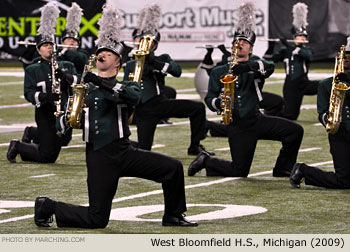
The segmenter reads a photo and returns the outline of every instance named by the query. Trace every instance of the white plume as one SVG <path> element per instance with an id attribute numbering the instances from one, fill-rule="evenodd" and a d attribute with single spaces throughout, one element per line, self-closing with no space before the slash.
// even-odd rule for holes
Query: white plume
<path id="1" fill-rule="evenodd" d="M 346 51 L 350 51 L 350 36 L 348 37 L 347 38 L 347 44 L 345 50 Z"/>
<path id="2" fill-rule="evenodd" d="M 240 33 L 243 33 L 244 35 L 249 37 L 251 33 L 255 31 L 256 25 L 255 26 L 254 12 L 256 9 L 255 4 L 252 2 L 246 2 L 242 4 L 241 4 L 238 9 L 238 19 L 236 27 L 236 31 Z"/>
<path id="3" fill-rule="evenodd" d="M 98 47 L 113 47 L 120 39 L 120 33 L 121 17 L 120 13 L 118 9 L 109 4 L 103 6 L 102 17 L 100 18 L 98 22 L 99 26 L 99 31 L 98 38 L 95 42 Z"/>
<path id="4" fill-rule="evenodd" d="M 83 14 L 83 12 L 79 5 L 77 3 L 73 2 L 71 7 L 68 9 L 67 14 L 66 21 L 67 19 L 66 25 L 66 29 L 68 34 L 69 33 L 78 34 L 80 29 L 81 17 Z"/>
<path id="5" fill-rule="evenodd" d="M 141 30 L 145 32 L 145 33 L 149 33 L 153 35 L 154 35 L 157 33 L 155 32 L 159 30 L 159 23 L 161 16 L 161 9 L 160 5 L 156 3 L 151 3 L 153 4 L 150 4 L 145 7 L 146 9 L 144 19 L 142 22 L 141 26 Z"/>
<path id="6" fill-rule="evenodd" d="M 38 30 L 38 34 L 45 38 L 52 38 L 56 32 L 57 19 L 59 16 L 60 11 L 56 4 L 53 2 L 49 2 L 41 8 L 41 15 L 40 26 Z"/>
<path id="7" fill-rule="evenodd" d="M 146 9 L 145 7 L 143 8 L 139 11 L 137 26 L 136 28 L 139 30 L 143 29 L 142 28 L 142 24 L 144 20 L 146 13 Z"/>
<path id="8" fill-rule="evenodd" d="M 307 21 L 308 7 L 305 3 L 297 2 L 293 7 L 292 14 L 293 12 L 293 26 L 298 29 L 302 27 L 306 28 L 307 24 L 308 25 Z"/>

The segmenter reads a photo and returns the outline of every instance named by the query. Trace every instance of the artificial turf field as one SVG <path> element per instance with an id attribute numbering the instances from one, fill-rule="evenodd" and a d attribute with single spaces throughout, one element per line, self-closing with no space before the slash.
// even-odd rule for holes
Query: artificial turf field
<path id="1" fill-rule="evenodd" d="M 279 142 L 259 140 L 249 178 L 237 178 L 205 177 L 205 170 L 193 177 L 187 177 L 188 166 L 195 157 L 186 155 L 190 139 L 189 119 L 180 119 L 170 118 L 174 125 L 163 127 L 158 127 L 156 131 L 153 150 L 179 159 L 183 163 L 188 207 L 187 216 L 198 221 L 200 225 L 194 228 L 162 227 L 160 222 L 163 212 L 163 198 L 160 184 L 150 181 L 134 178 L 121 178 L 114 200 L 112 215 L 107 228 L 93 230 L 65 228 L 58 228 L 55 224 L 50 228 L 38 228 L 33 221 L 33 209 L 34 201 L 37 196 L 44 195 L 57 200 L 75 204 L 86 205 L 88 201 L 86 181 L 85 147 L 80 130 L 73 130 L 73 138 L 68 147 L 62 150 L 55 164 L 38 164 L 21 161 L 18 155 L 16 164 L 9 163 L 6 158 L 8 144 L 12 138 L 21 139 L 23 131 L 0 134 L 0 234 L 24 233 L 29 234 L 171 234 L 179 233 L 196 234 L 299 234 L 307 233 L 328 234 L 346 234 L 350 233 L 349 190 L 330 190 L 302 185 L 301 190 L 291 188 L 288 178 L 274 178 L 271 173 L 281 146 Z M 297 122 L 304 127 L 304 136 L 297 162 L 304 162 L 308 164 L 316 164 L 323 169 L 333 171 L 326 131 L 318 122 L 315 106 L 307 106 L 316 104 L 316 96 L 304 97 L 303 104 L 306 109 L 302 110 Z M 27 103 L 23 98 L 23 77 L 0 76 L 0 106 Z M 0 126 L 20 124 L 20 126 L 34 123 L 34 106 L 0 108 Z M 208 137 L 201 143 L 209 150 L 215 151 L 217 157 L 230 160 L 227 139 Z M 167 84 L 181 91 L 177 95 L 196 94 L 194 90 L 184 91 L 194 88 L 192 77 L 167 78 Z M 283 78 L 270 78 L 273 84 L 265 85 L 264 90 L 281 94 Z M 136 140 L 136 127 L 131 124 L 132 134 L 131 139 Z M 217 115 L 208 112 L 207 117 L 212 120 L 219 119 Z M 332 68 L 327 71 L 332 76 Z"/>

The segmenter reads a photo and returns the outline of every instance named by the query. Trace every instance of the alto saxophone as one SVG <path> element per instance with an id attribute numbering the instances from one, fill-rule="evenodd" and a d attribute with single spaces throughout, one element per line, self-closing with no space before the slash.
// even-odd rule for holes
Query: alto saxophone
<path id="1" fill-rule="evenodd" d="M 148 54 L 149 54 L 154 41 L 154 36 L 148 35 L 146 35 L 141 38 L 138 49 L 133 51 L 134 57 L 135 55 L 135 65 L 134 72 L 130 73 L 128 77 L 130 81 L 137 82 L 140 86 L 142 78 L 145 59 Z M 132 113 L 129 118 L 128 122 L 131 124 L 133 119 L 134 113 Z"/>
<path id="2" fill-rule="evenodd" d="M 58 77 L 56 80 L 55 72 L 58 68 L 57 55 L 57 46 L 54 42 L 52 49 L 51 65 L 52 77 L 52 93 L 61 94 L 60 81 L 60 80 Z M 61 99 L 60 97 L 58 101 L 54 101 L 54 103 L 56 107 L 56 112 L 54 113 L 56 117 L 57 117 L 64 112 L 62 111 L 61 110 Z"/>
<path id="3" fill-rule="evenodd" d="M 74 84 L 72 85 L 73 91 L 73 95 L 68 98 L 68 105 L 66 115 L 66 120 L 68 125 L 73 128 L 78 129 L 80 128 L 81 124 L 81 118 L 83 110 L 85 106 L 85 102 L 86 90 L 88 89 L 88 85 L 84 83 L 84 77 L 86 76 L 87 72 L 91 72 L 93 67 L 93 63 L 95 59 L 100 59 L 95 55 L 91 55 L 88 61 L 88 64 L 84 66 L 84 70 L 81 77 L 81 81 L 80 84 Z"/>
<path id="4" fill-rule="evenodd" d="M 345 47 L 346 46 L 342 45 L 338 56 L 336 56 L 334 74 L 333 78 L 329 104 L 329 112 L 326 123 L 326 132 L 333 134 L 337 133 L 340 125 L 342 113 L 342 109 L 345 97 L 346 92 L 349 88 L 344 82 L 340 82 L 337 78 L 338 73 L 344 73 L 344 59 Z"/>
<path id="5" fill-rule="evenodd" d="M 229 66 L 229 70 L 227 74 L 226 74 L 220 78 L 220 82 L 224 84 L 224 90 L 221 96 L 222 102 L 221 100 L 222 118 L 222 123 L 226 125 L 230 124 L 232 120 L 232 112 L 234 96 L 234 83 L 238 78 L 239 77 L 232 74 L 232 69 L 237 63 L 237 56 L 239 48 L 239 40 L 236 40 L 233 45 L 232 55 L 232 59 Z"/>
<path id="6" fill-rule="evenodd" d="M 129 77 L 128 75 L 130 81 L 137 82 L 139 85 L 141 82 L 142 76 L 145 59 L 146 55 L 148 55 L 150 52 L 152 45 L 153 45 L 154 37 L 149 35 L 146 35 L 141 38 L 140 42 L 139 47 L 138 49 L 133 51 L 134 57 L 135 55 L 135 62 L 136 60 L 134 72 L 129 74 Z"/>

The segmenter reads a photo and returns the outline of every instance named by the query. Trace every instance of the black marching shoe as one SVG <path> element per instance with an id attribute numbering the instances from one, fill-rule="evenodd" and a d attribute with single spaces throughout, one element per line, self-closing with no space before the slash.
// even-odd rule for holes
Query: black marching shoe
<path id="1" fill-rule="evenodd" d="M 293 168 L 290 175 L 290 184 L 295 188 L 300 188 L 300 184 L 304 176 L 304 175 L 300 168 L 305 164 L 303 163 L 296 163 L 293 167 Z"/>
<path id="2" fill-rule="evenodd" d="M 44 206 L 43 206 L 46 200 L 51 200 L 47 197 L 37 197 L 35 201 L 35 209 L 34 220 L 35 224 L 39 227 L 50 227 L 53 220 L 52 214 L 47 214 L 45 210 L 44 211 Z"/>
<path id="3" fill-rule="evenodd" d="M 176 226 L 189 227 L 193 227 L 198 226 L 198 223 L 188 221 L 184 216 L 186 215 L 181 214 L 180 215 L 172 216 L 170 216 L 164 215 L 162 219 L 162 226 Z"/>
<path id="4" fill-rule="evenodd" d="M 206 150 L 203 145 L 199 144 L 198 145 L 192 146 L 191 145 L 188 149 L 188 155 L 197 155 L 204 151 L 208 153 L 209 155 L 214 156 L 215 154 L 215 152 L 211 152 Z"/>
<path id="5" fill-rule="evenodd" d="M 16 157 L 18 153 L 18 152 L 16 148 L 17 143 L 19 143 L 19 140 L 15 139 L 14 139 L 12 140 L 11 140 L 8 148 L 7 157 L 8 161 L 12 163 L 16 163 Z"/>
<path id="6" fill-rule="evenodd" d="M 24 133 L 22 137 L 22 140 L 20 141 L 27 143 L 31 143 L 31 140 L 29 132 L 30 128 L 31 127 L 26 127 L 24 131 Z"/>
<path id="7" fill-rule="evenodd" d="M 273 177 L 290 177 L 291 172 L 287 170 L 277 170 L 275 171 L 274 169 L 273 173 Z"/>
<path id="8" fill-rule="evenodd" d="M 211 155 L 208 152 L 204 151 L 202 151 L 191 163 L 188 169 L 188 176 L 193 176 L 198 172 L 205 168 L 205 159 Z"/>

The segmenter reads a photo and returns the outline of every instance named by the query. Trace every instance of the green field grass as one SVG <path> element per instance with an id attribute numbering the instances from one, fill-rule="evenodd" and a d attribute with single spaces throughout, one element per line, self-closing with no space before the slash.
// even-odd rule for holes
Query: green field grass
<path id="1" fill-rule="evenodd" d="M 270 173 L 258 176 L 255 174 L 272 170 L 281 146 L 279 142 L 259 141 L 250 173 L 253 177 L 228 179 L 224 182 L 221 177 L 205 177 L 205 170 L 193 177 L 187 177 L 187 168 L 194 157 L 186 154 L 190 139 L 189 123 L 157 128 L 154 143 L 166 146 L 152 150 L 177 158 L 183 162 L 186 186 L 198 185 L 198 187 L 186 188 L 187 204 L 210 204 L 211 206 L 188 207 L 187 216 L 222 210 L 222 206 L 214 205 L 245 205 L 262 207 L 268 209 L 264 213 L 225 219 L 210 219 L 199 221 L 200 225 L 195 228 L 166 228 L 161 226 L 160 222 L 151 222 L 146 219 L 161 219 L 163 212 L 159 211 L 141 216 L 145 220 L 140 222 L 117 220 L 111 220 L 106 228 L 94 230 L 62 228 L 57 228 L 55 224 L 49 229 L 35 227 L 32 216 L 21 220 L 1 223 L 8 219 L 33 214 L 33 207 L 3 208 L 10 211 L 0 213 L 0 234 L 23 233 L 54 234 L 68 233 L 87 234 L 104 233 L 102 234 L 159 233 L 204 233 L 270 234 L 277 233 L 287 234 L 316 233 L 350 233 L 350 221 L 348 208 L 350 203 L 349 190 L 329 190 L 303 185 L 300 190 L 292 189 L 287 178 L 273 178 Z M 81 130 L 73 130 L 75 135 L 70 145 L 83 145 L 79 147 L 62 149 L 56 164 L 38 164 L 21 161 L 17 156 L 18 164 L 11 164 L 6 160 L 7 144 L 12 138 L 22 138 L 22 132 L 0 133 L 0 201 L 33 201 L 38 195 L 45 195 L 60 201 L 84 205 L 88 203 L 86 181 L 85 148 L 80 136 Z M 323 127 L 318 125 L 316 109 L 303 110 L 297 122 L 304 127 L 304 136 L 301 149 L 320 148 L 313 151 L 299 152 L 298 161 L 310 164 L 331 161 L 327 136 Z M 123 178 L 120 181 L 113 209 L 138 206 L 163 204 L 163 197 L 161 193 L 140 197 L 122 200 L 122 197 L 132 196 L 161 189 L 161 185 L 148 180 Z M 24 104 L 22 84 L 1 85 L 8 82 L 21 82 L 24 78 L 2 77 L 0 83 L 0 105 Z M 0 125 L 20 123 L 34 123 L 33 105 L 32 107 L 0 109 Z M 228 147 L 227 139 L 208 137 L 201 143 L 209 150 L 214 150 L 219 158 L 230 159 L 229 151 L 218 151 L 217 149 Z M 177 89 L 187 89 L 194 88 L 192 78 L 168 78 L 167 83 Z M 283 79 L 279 83 L 265 86 L 264 90 L 281 94 Z M 316 104 L 316 95 L 304 99 L 303 104 Z M 135 126 L 131 126 L 133 140 L 137 139 Z M 31 178 L 29 177 L 46 174 L 55 174 L 54 176 Z M 333 165 L 324 165 L 319 168 L 333 170 Z M 187 119 L 172 119 L 171 122 L 188 122 Z M 218 116 L 210 114 L 208 118 L 217 118 Z M 208 186 L 205 182 L 216 182 Z"/>

